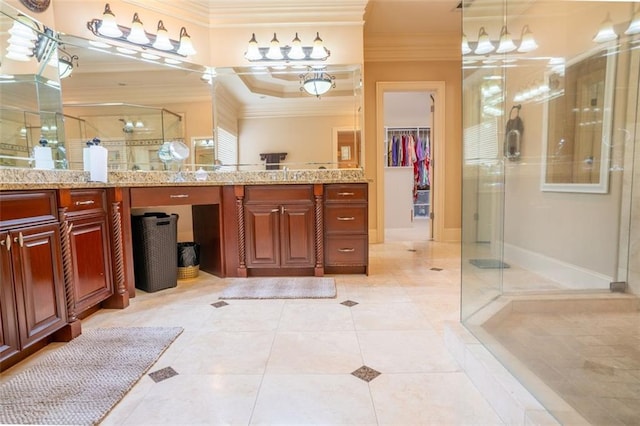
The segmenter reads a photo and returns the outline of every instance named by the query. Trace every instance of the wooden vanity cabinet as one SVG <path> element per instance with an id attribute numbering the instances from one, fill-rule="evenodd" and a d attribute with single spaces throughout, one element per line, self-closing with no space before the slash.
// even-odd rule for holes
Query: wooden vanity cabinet
<path id="1" fill-rule="evenodd" d="M 0 193 L 0 308 L 0 371 L 12 363 L 9 358 L 18 356 L 22 353 L 28 353 L 31 348 L 68 324 L 65 300 L 65 291 L 60 244 L 60 225 L 57 218 L 56 190 L 43 190 L 41 191 L 14 191 Z"/>
<path id="2" fill-rule="evenodd" d="M 72 266 L 75 314 L 80 315 L 89 308 L 97 305 L 114 294 L 114 285 L 111 272 L 110 235 L 108 221 L 106 189 L 76 189 L 68 191 L 67 209 L 65 215 L 68 224 Z M 63 200 L 66 194 L 62 190 L 59 194 Z"/>
<path id="3" fill-rule="evenodd" d="M 368 206 L 367 202 L 368 188 L 366 183 L 351 183 L 347 184 L 325 184 L 324 199 L 324 257 L 325 273 L 368 273 Z"/>
<path id="4" fill-rule="evenodd" d="M 314 197 L 312 185 L 259 185 L 245 187 L 244 213 L 246 236 L 246 268 L 311 268 L 315 266 L 315 222 Z"/>

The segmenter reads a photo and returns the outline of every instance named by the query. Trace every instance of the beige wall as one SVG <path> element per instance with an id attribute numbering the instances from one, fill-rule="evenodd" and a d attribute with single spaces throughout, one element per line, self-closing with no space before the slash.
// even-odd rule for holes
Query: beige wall
<path id="1" fill-rule="evenodd" d="M 340 127 L 355 128 L 354 116 L 310 116 L 306 117 L 286 117 L 246 119 L 239 120 L 239 163 L 244 164 L 258 164 L 257 168 L 262 168 L 259 153 L 287 152 L 286 162 L 291 169 L 296 168 L 317 168 L 320 164 L 310 166 L 306 163 L 326 163 L 335 162 L 332 146 L 333 128 Z M 330 165 L 324 164 L 328 169 Z"/>
<path id="2" fill-rule="evenodd" d="M 374 232 L 383 232 L 376 229 L 378 204 L 376 179 L 378 168 L 383 167 L 382 152 L 377 151 L 376 110 L 376 82 L 425 81 L 444 81 L 446 87 L 445 112 L 445 145 L 446 145 L 444 166 L 444 182 L 434 182 L 436 190 L 444 191 L 444 205 L 439 214 L 444 215 L 444 239 L 455 239 L 459 234 L 461 226 L 461 85 L 461 61 L 417 61 L 413 62 L 366 62 L 364 67 L 365 131 L 365 173 L 370 182 L 369 199 L 370 203 L 369 214 L 369 229 Z"/>

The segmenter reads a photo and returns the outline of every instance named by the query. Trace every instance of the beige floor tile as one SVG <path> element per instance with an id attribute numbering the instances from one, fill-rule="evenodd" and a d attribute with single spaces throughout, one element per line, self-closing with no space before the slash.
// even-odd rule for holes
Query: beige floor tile
<path id="1" fill-rule="evenodd" d="M 453 361 L 446 348 L 440 334 L 430 331 L 358 331 L 358 338 L 365 365 L 385 374 L 390 373 L 450 372 L 459 370 L 457 363 Z"/>
<path id="2" fill-rule="evenodd" d="M 266 374 L 259 393 L 253 415 L 251 419 L 251 424 L 261 424 L 270 425 L 274 424 L 307 425 L 315 424 L 330 425 L 344 424 L 371 425 L 376 424 L 376 418 L 369 388 L 367 383 L 349 374 L 293 375 L 276 375 Z"/>
<path id="3" fill-rule="evenodd" d="M 127 425 L 202 425 L 225 424 L 248 424 L 250 416 L 262 378 L 260 375 L 186 375 L 180 374 L 159 383 L 155 383 L 148 390 L 144 398 L 120 424 Z"/>
<path id="4" fill-rule="evenodd" d="M 445 373 L 413 374 L 383 374 L 369 383 L 379 425 L 432 425 L 436 426 L 451 425 L 501 425 L 502 422 L 464 373 L 458 372 Z"/>
<path id="5" fill-rule="evenodd" d="M 348 374 L 360 367 L 363 363 L 360 349 L 355 331 L 316 331 L 312 332 L 278 332 L 275 338 L 266 371 L 271 374 Z"/>

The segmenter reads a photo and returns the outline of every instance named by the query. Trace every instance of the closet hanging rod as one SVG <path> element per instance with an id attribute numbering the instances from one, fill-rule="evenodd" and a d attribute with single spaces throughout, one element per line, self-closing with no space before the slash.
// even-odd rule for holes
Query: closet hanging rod
<path id="1" fill-rule="evenodd" d="M 388 131 L 414 131 L 419 130 L 417 131 L 426 130 L 430 130 L 430 127 L 409 127 L 405 128 L 401 127 L 386 127 L 384 128 Z"/>

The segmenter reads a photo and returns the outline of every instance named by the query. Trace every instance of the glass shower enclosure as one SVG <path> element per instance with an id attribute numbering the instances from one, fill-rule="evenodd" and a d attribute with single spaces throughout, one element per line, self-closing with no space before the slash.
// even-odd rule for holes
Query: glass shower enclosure
<path id="1" fill-rule="evenodd" d="M 463 177 L 461 321 L 560 423 L 580 419 L 593 424 L 629 424 L 628 419 L 640 420 L 640 410 L 629 402 L 635 386 L 640 386 L 640 325 L 636 297 L 640 290 L 640 191 L 637 144 L 640 140 L 640 2 L 575 1 L 518 1 L 464 0 L 463 5 Z"/>

